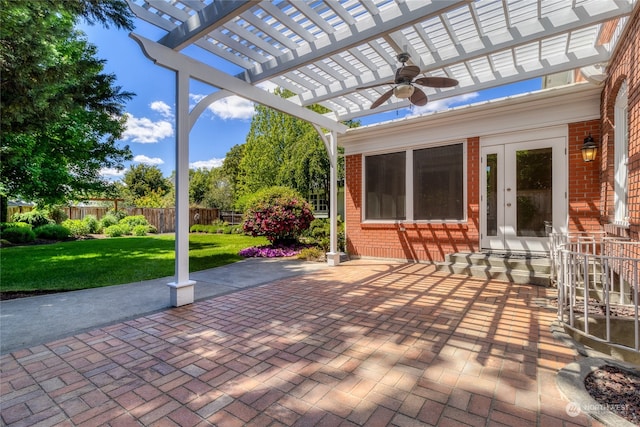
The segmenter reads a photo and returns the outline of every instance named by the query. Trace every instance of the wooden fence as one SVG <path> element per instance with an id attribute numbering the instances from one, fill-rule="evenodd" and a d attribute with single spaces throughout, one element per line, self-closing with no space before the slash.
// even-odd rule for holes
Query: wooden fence
<path id="1" fill-rule="evenodd" d="M 175 208 L 125 208 L 120 210 L 126 212 L 127 215 L 143 215 L 149 223 L 156 227 L 159 233 L 175 232 L 175 221 L 176 219 Z M 215 208 L 190 208 L 189 213 L 189 227 L 195 224 L 202 224 L 209 225 L 220 219 L 227 221 L 233 224 L 240 223 L 241 219 L 241 215 L 236 213 L 230 217 L 236 221 L 235 223 L 224 218 L 229 217 L 228 212 L 224 212 L 226 216 L 221 218 L 219 210 Z M 88 215 L 93 215 L 99 220 L 113 208 L 107 207 L 84 207 L 72 206 L 63 208 L 69 219 L 82 219 Z M 8 210 L 9 219 L 14 213 L 31 211 L 31 207 L 25 206 L 11 206 Z"/>

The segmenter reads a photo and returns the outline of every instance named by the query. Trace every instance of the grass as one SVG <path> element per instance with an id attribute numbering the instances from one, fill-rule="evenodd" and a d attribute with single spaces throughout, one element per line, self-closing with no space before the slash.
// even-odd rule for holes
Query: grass
<path id="1" fill-rule="evenodd" d="M 135 282 L 175 275 L 175 235 L 152 235 L 154 236 L 84 240 L 41 245 L 0 248 L 0 292 L 31 291 L 62 291 L 83 289 Z M 238 253 L 241 249 L 269 243 L 266 239 L 233 234 L 190 234 L 189 266 L 191 272 L 220 266 L 242 260 Z"/>

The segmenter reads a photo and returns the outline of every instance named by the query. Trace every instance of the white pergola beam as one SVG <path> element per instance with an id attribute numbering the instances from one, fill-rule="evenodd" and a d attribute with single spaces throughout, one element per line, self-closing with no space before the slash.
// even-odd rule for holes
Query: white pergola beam
<path id="1" fill-rule="evenodd" d="M 553 37 L 557 35 L 603 23 L 622 13 L 631 13 L 632 6 L 625 2 L 620 9 L 614 10 L 610 8 L 598 13 L 588 14 L 582 6 L 578 7 L 576 13 L 566 12 L 567 21 L 557 26 L 549 26 L 549 21 L 545 19 L 520 25 L 508 30 L 517 35 L 506 40 L 492 44 L 485 43 L 482 48 L 447 59 L 443 59 L 436 56 L 437 68 L 441 68 L 465 62 L 485 56 L 497 51 L 504 51 Z M 358 82 L 358 77 L 354 76 L 344 80 L 343 88 L 336 91 L 329 90 L 323 95 L 318 97 L 310 96 L 304 93 L 299 94 L 295 102 L 304 105 L 320 102 L 345 95 L 352 92 L 362 84 Z M 386 81 L 393 80 L 394 76 L 391 72 L 388 76 L 382 76 L 372 81 L 367 82 L 366 85 L 381 84 Z M 402 35 L 391 34 L 389 37 L 397 44 L 403 43 L 401 39 Z M 435 46 L 428 42 L 428 34 L 425 40 L 433 54 Z M 434 69 L 423 69 L 425 73 Z M 449 27 L 445 25 L 450 32 Z"/>
<path id="2" fill-rule="evenodd" d="M 209 33 L 213 29 L 234 18 L 258 3 L 258 1 L 252 0 L 226 0 L 224 1 L 214 1 L 188 18 L 162 38 L 158 42 L 174 50 L 180 50 Z"/>
<path id="3" fill-rule="evenodd" d="M 327 117 L 295 104 L 278 96 L 274 95 L 227 74 L 208 65 L 166 47 L 160 44 L 131 32 L 131 37 L 138 42 L 146 56 L 157 64 L 174 71 L 183 70 L 188 71 L 191 77 L 195 79 L 221 89 L 227 90 L 239 96 L 301 119 L 305 121 L 319 125 L 326 129 L 342 133 L 348 130 L 346 126 Z"/>
<path id="4" fill-rule="evenodd" d="M 525 69 L 517 65 L 519 72 L 508 75 L 501 75 L 498 70 L 494 74 L 494 78 L 480 82 L 454 88 L 438 92 L 434 94 L 429 93 L 427 94 L 430 101 L 445 99 L 475 91 L 496 87 L 498 80 L 500 85 L 504 85 L 530 79 L 541 77 L 545 75 L 571 70 L 596 63 L 608 61 L 609 53 L 603 48 L 599 48 L 589 55 L 583 55 L 578 58 L 575 54 L 567 55 L 563 55 L 565 58 L 553 58 L 553 65 L 549 60 L 544 63 L 537 63 L 535 67 Z M 406 100 L 398 102 L 392 97 L 388 102 L 373 110 L 363 107 L 357 110 L 335 112 L 341 120 L 345 121 L 373 114 L 396 110 L 402 108 L 407 108 L 410 106 Z M 331 101 L 337 102 L 336 98 Z M 529 66 L 534 65 L 530 62 Z"/>
<path id="5" fill-rule="evenodd" d="M 462 0 L 460 1 L 436 1 L 425 4 L 418 2 L 399 3 L 400 12 L 394 9 L 389 9 L 375 16 L 365 18 L 341 30 L 317 39 L 312 39 L 309 43 L 264 64 L 257 69 L 247 70 L 249 81 L 255 83 L 270 79 L 274 76 L 294 70 L 308 64 L 365 43 L 380 37 L 381 34 L 396 31 L 408 26 L 444 12 L 469 3 L 472 0 Z M 274 10 L 279 8 L 271 6 Z"/>

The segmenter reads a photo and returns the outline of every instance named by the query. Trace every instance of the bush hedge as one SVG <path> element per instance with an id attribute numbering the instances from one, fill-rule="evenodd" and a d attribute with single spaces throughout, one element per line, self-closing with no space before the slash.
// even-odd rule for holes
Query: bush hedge
<path id="1" fill-rule="evenodd" d="M 83 219 L 83 221 L 87 226 L 89 230 L 89 233 L 94 233 L 92 234 L 99 233 L 101 230 L 101 225 L 100 221 L 98 221 L 96 216 L 92 215 L 86 215 Z"/>
<path id="2" fill-rule="evenodd" d="M 33 230 L 37 238 L 52 240 L 64 240 L 71 236 L 70 230 L 65 227 L 61 225 L 55 224 L 48 224 L 36 228 Z"/>
<path id="3" fill-rule="evenodd" d="M 35 241 L 36 236 L 34 232 L 30 227 L 18 226 L 16 227 L 10 227 L 6 228 L 0 232 L 0 238 L 8 241 L 12 243 L 27 243 Z"/>
<path id="4" fill-rule="evenodd" d="M 127 234 L 128 230 L 125 226 L 117 224 L 116 225 L 112 225 L 107 227 L 103 230 L 103 233 L 109 237 L 120 237 Z"/>
<path id="5" fill-rule="evenodd" d="M 248 202 L 244 216 L 243 229 L 245 233 L 255 237 L 264 236 L 272 243 L 283 243 L 297 240 L 301 233 L 309 227 L 314 218 L 311 207 L 308 202 L 303 199 L 297 191 L 286 187 L 275 186 L 260 191 Z"/>
<path id="6" fill-rule="evenodd" d="M 13 222 L 22 222 L 30 224 L 33 228 L 48 224 L 55 222 L 48 218 L 46 212 L 35 210 L 27 212 L 21 213 L 17 213 L 13 214 L 11 218 Z"/>
<path id="7" fill-rule="evenodd" d="M 61 225 L 69 230 L 72 236 L 77 237 L 85 236 L 90 233 L 89 225 L 82 220 L 74 219 L 76 220 L 68 219 L 63 221 Z"/>

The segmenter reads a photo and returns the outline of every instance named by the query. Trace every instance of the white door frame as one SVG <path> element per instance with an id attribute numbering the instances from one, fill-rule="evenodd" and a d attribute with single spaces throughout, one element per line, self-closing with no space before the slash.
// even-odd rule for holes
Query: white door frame
<path id="1" fill-rule="evenodd" d="M 568 162 L 566 153 L 567 145 L 567 126 L 557 126 L 544 129 L 497 135 L 481 138 L 480 169 L 480 247 L 484 250 L 533 253 L 549 252 L 549 239 L 545 237 L 519 237 L 515 235 L 516 200 L 515 181 L 515 152 L 519 150 L 552 147 L 553 198 L 552 223 L 552 232 L 566 232 L 568 221 L 567 190 L 568 186 L 567 169 Z M 486 155 L 496 153 L 498 160 L 497 213 L 497 236 L 487 236 L 487 190 Z"/>

